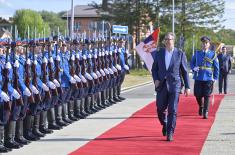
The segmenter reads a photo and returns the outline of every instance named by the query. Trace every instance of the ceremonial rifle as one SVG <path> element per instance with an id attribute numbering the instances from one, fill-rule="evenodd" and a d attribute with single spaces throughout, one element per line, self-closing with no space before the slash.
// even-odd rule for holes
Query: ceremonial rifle
<path id="1" fill-rule="evenodd" d="M 9 80 L 9 68 L 7 67 L 6 66 L 8 62 L 9 51 L 10 47 L 8 44 L 6 47 L 7 48 L 6 53 L 6 57 L 4 67 L 2 70 L 2 74 L 4 78 L 2 89 L 7 95 L 9 95 L 8 92 L 8 85 L 10 81 Z M 9 110 L 7 111 L 11 111 L 11 105 L 12 105 L 11 101 L 3 101 L 4 109 Z"/>
<path id="2" fill-rule="evenodd" d="M 35 103 L 35 100 L 32 92 L 30 88 L 31 77 L 30 68 L 30 59 L 28 57 L 28 44 L 25 45 L 25 51 L 26 49 L 25 54 L 25 59 L 24 70 L 25 68 L 24 75 L 25 83 L 26 87 L 30 90 L 31 94 L 28 98 L 28 102 L 31 103 Z"/>
<path id="3" fill-rule="evenodd" d="M 33 51 L 33 62 L 31 68 L 33 74 L 32 83 L 36 88 L 38 90 L 39 90 L 38 87 L 37 75 L 36 66 L 36 62 L 34 62 L 38 60 L 35 60 L 35 51 L 36 43 L 35 42 L 31 45 L 33 49 L 32 53 Z M 38 94 L 34 94 L 35 103 L 40 103 L 41 101 L 41 96 L 39 92 Z"/>
<path id="4" fill-rule="evenodd" d="M 41 66 L 43 74 L 42 77 L 42 82 L 46 84 L 48 82 L 47 77 L 48 76 L 47 71 L 47 63 L 43 61 L 42 62 Z M 44 101 L 48 101 L 51 97 L 51 95 L 50 91 L 45 91 L 45 96 Z M 42 51 L 43 59 L 47 58 L 46 57 L 45 54 L 45 43 L 42 43 Z"/>
<path id="5" fill-rule="evenodd" d="M 14 65 L 13 66 L 13 77 L 14 75 L 13 82 L 13 87 L 20 95 L 21 93 L 21 92 L 19 88 L 19 83 L 18 79 L 19 81 L 18 71 L 18 67 Z M 13 53 L 13 62 L 15 59 L 15 50 L 16 44 L 17 43 L 13 42 L 11 44 L 11 49 Z M 18 99 L 16 99 L 16 104 L 19 105 L 23 105 L 23 100 L 22 96 Z"/>
<path id="6" fill-rule="evenodd" d="M 54 76 L 53 65 L 51 61 L 51 59 L 53 60 L 53 58 L 51 58 L 51 57 L 50 50 L 51 44 L 49 41 L 47 45 L 48 49 L 48 55 L 49 61 L 48 62 L 49 76 L 49 80 L 52 81 L 54 80 Z M 52 95 L 54 96 L 58 96 L 58 92 L 56 87 L 55 89 L 52 89 Z"/>

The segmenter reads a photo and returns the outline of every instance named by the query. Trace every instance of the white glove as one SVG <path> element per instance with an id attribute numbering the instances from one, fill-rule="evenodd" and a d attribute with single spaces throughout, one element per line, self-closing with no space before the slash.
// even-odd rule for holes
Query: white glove
<path id="1" fill-rule="evenodd" d="M 17 90 L 13 89 L 13 91 L 12 95 L 15 99 L 19 99 L 21 97 Z"/>
<path id="2" fill-rule="evenodd" d="M 106 75 L 103 69 L 100 69 L 100 71 L 103 77 L 104 76 Z"/>
<path id="3" fill-rule="evenodd" d="M 86 78 L 82 75 L 80 75 L 80 77 L 83 83 L 86 83 L 87 82 Z"/>
<path id="4" fill-rule="evenodd" d="M 55 79 L 54 78 L 53 83 L 57 86 L 55 87 L 60 87 L 60 83 Z"/>
<path id="5" fill-rule="evenodd" d="M 72 77 L 71 76 L 70 81 L 73 85 L 74 84 L 76 83 L 76 80 Z"/>
<path id="6" fill-rule="evenodd" d="M 50 63 L 53 63 L 54 61 L 52 57 L 49 58 Z"/>
<path id="7" fill-rule="evenodd" d="M 56 89 L 56 85 L 51 81 L 49 81 L 48 84 L 50 89 Z"/>
<path id="8" fill-rule="evenodd" d="M 74 79 L 78 82 L 81 82 L 81 79 L 76 75 L 74 75 Z"/>
<path id="9" fill-rule="evenodd" d="M 193 70 L 194 72 L 198 72 L 199 71 L 199 67 L 197 66 L 198 67 L 194 67 Z"/>
<path id="10" fill-rule="evenodd" d="M 101 75 L 101 74 L 97 69 L 96 74 L 100 79 Z"/>
<path id="11" fill-rule="evenodd" d="M 47 64 L 48 62 L 47 58 L 45 56 L 43 59 L 43 63 Z"/>
<path id="12" fill-rule="evenodd" d="M 116 66 L 116 67 L 120 72 L 122 68 L 121 67 L 118 63 Z"/>
<path id="13" fill-rule="evenodd" d="M 26 86 L 26 88 L 23 92 L 24 95 L 29 97 L 30 95 L 31 97 L 31 92 L 30 91 Z"/>
<path id="14" fill-rule="evenodd" d="M 14 67 L 19 68 L 19 64 L 18 60 L 15 60 Z"/>
<path id="15" fill-rule="evenodd" d="M 113 70 L 110 68 L 108 68 L 108 70 L 110 74 L 114 74 Z"/>
<path id="16" fill-rule="evenodd" d="M 0 96 L 0 97 L 3 101 L 8 102 L 10 99 L 8 95 L 3 91 L 1 91 Z"/>
<path id="17" fill-rule="evenodd" d="M 92 76 L 88 73 L 86 71 L 85 76 L 86 78 L 90 80 L 93 80 Z"/>
<path id="18" fill-rule="evenodd" d="M 33 85 L 32 84 L 31 89 L 34 94 L 39 94 L 39 92 L 35 86 Z"/>
<path id="19" fill-rule="evenodd" d="M 129 70 L 129 66 L 128 65 L 124 65 L 125 70 Z"/>
<path id="20" fill-rule="evenodd" d="M 5 66 L 6 69 L 11 69 L 12 67 L 10 62 L 7 62 Z"/>
<path id="21" fill-rule="evenodd" d="M 104 70 L 105 74 L 109 74 L 109 73 L 108 69 L 104 68 Z"/>
<path id="22" fill-rule="evenodd" d="M 42 87 L 44 91 L 49 91 L 49 88 L 45 85 L 47 84 L 42 83 Z"/>
<path id="23" fill-rule="evenodd" d="M 98 77 L 93 71 L 91 74 L 94 79 L 97 79 Z"/>
<path id="24" fill-rule="evenodd" d="M 115 72 L 117 72 L 117 70 L 113 65 L 112 70 Z"/>

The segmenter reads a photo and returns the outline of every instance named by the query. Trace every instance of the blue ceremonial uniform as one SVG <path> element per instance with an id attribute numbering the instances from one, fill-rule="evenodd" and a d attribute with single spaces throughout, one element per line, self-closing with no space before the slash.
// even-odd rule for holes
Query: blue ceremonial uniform
<path id="1" fill-rule="evenodd" d="M 208 81 L 217 80 L 219 76 L 219 66 L 217 56 L 215 52 L 209 50 L 208 52 L 198 51 L 195 52 L 195 56 L 194 54 L 191 61 L 191 68 L 193 71 L 194 67 L 199 67 L 199 69 L 198 73 L 194 74 L 193 79 L 201 81 Z"/>
<path id="2" fill-rule="evenodd" d="M 210 39 L 205 36 L 201 38 L 202 44 L 203 49 L 208 51 L 196 51 L 191 60 L 190 66 L 194 73 L 193 78 L 195 80 L 194 87 L 194 94 L 196 98 L 197 102 L 199 106 L 199 115 L 203 115 L 203 118 L 206 119 L 208 118 L 209 100 L 211 94 L 213 90 L 214 79 L 215 80 L 217 80 L 219 76 L 219 65 L 217 57 L 217 55 L 215 52 L 208 49 L 210 45 Z M 204 100 L 201 99 L 204 98 Z"/>
<path id="3" fill-rule="evenodd" d="M 210 51 L 210 49 L 208 52 L 198 51 L 195 52 L 195 55 L 193 55 L 190 65 L 192 70 L 194 70 L 195 67 L 199 67 L 199 69 L 198 71 L 194 71 L 193 79 L 195 80 L 194 91 L 195 96 L 209 96 L 212 92 L 213 85 L 213 81 L 218 79 L 219 75 L 219 65 L 216 53 L 214 51 Z M 206 88 L 207 89 L 202 88 L 198 83 L 205 83 L 203 84 Z"/>

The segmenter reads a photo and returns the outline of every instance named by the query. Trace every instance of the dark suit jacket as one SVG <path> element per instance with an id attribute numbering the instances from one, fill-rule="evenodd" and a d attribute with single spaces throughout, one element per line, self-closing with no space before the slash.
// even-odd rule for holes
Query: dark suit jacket
<path id="1" fill-rule="evenodd" d="M 182 76 L 185 86 L 185 88 L 190 88 L 189 85 L 189 79 L 187 67 L 187 61 L 185 53 L 181 51 L 176 48 L 174 49 L 173 53 L 168 70 L 166 70 L 165 61 L 165 48 L 161 48 L 160 50 L 156 52 L 156 54 L 154 58 L 154 62 L 152 68 L 152 74 L 154 82 L 156 81 L 154 80 L 159 80 L 160 82 L 159 86 L 156 89 L 156 91 L 160 91 L 162 89 L 162 85 L 165 83 L 166 83 L 168 91 L 171 92 L 180 92 L 181 86 L 181 81 L 180 74 L 182 74 Z"/>
<path id="2" fill-rule="evenodd" d="M 229 73 L 229 72 L 231 69 L 231 59 L 230 55 L 226 54 L 227 55 L 223 55 L 222 53 L 218 55 L 219 64 L 220 70 L 222 73 Z"/>

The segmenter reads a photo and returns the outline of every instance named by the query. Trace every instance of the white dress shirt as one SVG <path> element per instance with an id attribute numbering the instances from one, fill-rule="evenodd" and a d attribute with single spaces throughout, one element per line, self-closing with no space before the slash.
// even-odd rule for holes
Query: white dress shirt
<path id="1" fill-rule="evenodd" d="M 170 50 L 172 51 L 168 51 L 166 48 L 165 53 L 165 62 L 166 70 L 168 70 L 170 63 L 173 53 L 173 51 L 174 49 Z"/>

